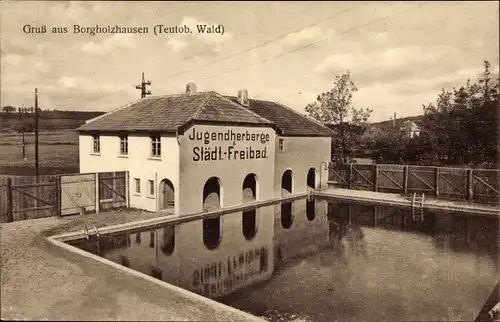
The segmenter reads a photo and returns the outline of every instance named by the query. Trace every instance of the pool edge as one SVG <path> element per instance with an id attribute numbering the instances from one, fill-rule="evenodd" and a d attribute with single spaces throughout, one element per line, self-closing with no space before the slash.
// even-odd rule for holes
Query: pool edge
<path id="1" fill-rule="evenodd" d="M 94 260 L 134 276 L 153 283 L 161 287 L 185 297 L 189 298 L 191 300 L 198 301 L 213 307 L 215 306 L 223 311 L 226 311 L 240 316 L 246 320 L 258 322 L 267 322 L 267 321 L 254 315 L 248 313 L 218 302 L 209 298 L 200 295 L 182 288 L 158 279 L 152 277 L 135 270 L 126 267 L 113 262 L 109 260 L 77 248 L 66 243 L 58 239 L 59 236 L 55 235 L 55 236 L 46 237 L 45 239 L 56 246 L 71 252 Z"/>

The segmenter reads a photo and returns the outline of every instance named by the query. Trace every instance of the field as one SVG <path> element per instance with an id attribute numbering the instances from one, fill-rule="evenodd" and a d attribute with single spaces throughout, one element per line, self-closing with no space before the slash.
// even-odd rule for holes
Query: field
<path id="1" fill-rule="evenodd" d="M 74 173 L 78 171 L 79 166 L 78 147 L 78 133 L 70 130 L 61 130 L 59 131 L 53 131 L 39 132 L 39 166 L 40 174 Z M 22 135 L 19 133 L 0 133 L 0 175 L 35 175 L 35 147 L 34 143 L 35 139 L 33 133 L 25 133 L 25 142 L 26 160 L 22 156 Z"/>

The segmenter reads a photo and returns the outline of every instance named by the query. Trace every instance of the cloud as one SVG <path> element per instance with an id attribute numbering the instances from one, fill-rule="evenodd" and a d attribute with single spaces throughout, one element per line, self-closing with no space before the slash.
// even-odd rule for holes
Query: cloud
<path id="1" fill-rule="evenodd" d="M 172 38 L 167 41 L 167 46 L 169 46 L 172 50 L 174 52 L 178 52 L 182 51 L 188 46 L 188 42 L 187 41 L 176 38 Z"/>
<path id="2" fill-rule="evenodd" d="M 109 37 L 100 42 L 96 42 L 92 41 L 80 44 L 80 49 L 85 52 L 95 55 L 99 55 L 100 56 L 104 55 L 113 54 L 122 49 L 129 48 L 136 48 L 137 44 L 136 36 L 131 34 L 116 34 L 111 37 Z"/>
<path id="3" fill-rule="evenodd" d="M 50 68 L 50 66 L 46 63 L 43 61 L 36 61 L 34 65 L 33 66 L 34 70 L 42 74 L 49 72 Z"/>
<path id="4" fill-rule="evenodd" d="M 356 52 L 347 54 L 333 54 L 326 58 L 316 69 L 317 72 L 328 71 L 333 70 L 344 69 L 354 70 L 358 73 L 369 71 L 376 73 L 381 69 L 393 69 L 406 65 L 436 60 L 436 52 L 424 51 L 420 46 L 406 46 L 404 47 L 388 48 L 383 50 L 371 52 Z"/>
<path id="5" fill-rule="evenodd" d="M 8 55 L 4 55 L 2 59 L 2 66 L 4 62 L 5 63 L 8 65 L 14 66 L 18 66 L 23 60 L 23 58 L 21 55 L 15 54 L 6 54 Z"/>
<path id="6" fill-rule="evenodd" d="M 105 92 L 115 92 L 122 88 L 118 84 L 102 81 L 99 82 L 93 79 L 75 76 L 64 76 L 59 78 L 57 82 L 58 87 L 62 91 L 69 89 L 73 90 L 78 89 L 84 91 Z"/>
<path id="7" fill-rule="evenodd" d="M 14 37 L 10 37 L 2 36 L 1 39 L 1 50 L 2 54 L 16 54 L 22 56 L 27 56 L 36 53 L 37 47 L 33 45 L 33 41 L 30 41 L 29 37 L 25 35 L 21 35 Z"/>
<path id="8" fill-rule="evenodd" d="M 324 29 L 316 26 L 314 27 L 310 27 L 290 34 L 285 37 L 282 42 L 283 49 L 287 50 L 302 47 L 327 38 L 332 34 L 332 29 Z"/>
<path id="9" fill-rule="evenodd" d="M 73 77 L 68 77 L 64 76 L 66 77 L 61 77 L 58 82 L 59 86 L 60 86 L 67 89 L 72 89 L 78 87 L 79 83 L 82 83 L 80 79 Z"/>
<path id="10" fill-rule="evenodd" d="M 123 84 L 114 83 L 104 80 L 98 81 L 91 78 L 76 76 L 62 76 L 54 83 L 47 83 L 43 86 L 39 86 L 39 90 L 42 95 L 40 99 L 44 106 L 52 108 L 67 108 L 79 110 L 84 110 L 91 106 L 100 106 L 100 109 L 111 108 L 132 100 L 137 94 L 131 86 L 123 86 Z M 32 88 L 21 87 L 16 90 L 24 94 L 32 91 Z"/>
<path id="11" fill-rule="evenodd" d="M 218 24 L 209 23 L 197 19 L 197 18 L 189 16 L 184 16 L 179 26 L 188 26 L 193 33 L 179 34 L 171 34 L 169 39 L 166 43 L 166 46 L 171 49 L 172 52 L 177 53 L 181 53 L 184 55 L 184 59 L 189 60 L 194 58 L 219 56 L 223 51 L 225 45 L 229 43 L 233 38 L 232 33 L 225 31 L 223 35 L 216 33 L 198 33 L 197 25 L 216 25 Z"/>
<path id="12" fill-rule="evenodd" d="M 461 54 L 458 50 L 444 45 L 432 47 L 432 50 L 418 46 L 411 46 L 406 46 L 387 48 L 381 50 L 369 51 L 357 51 L 349 53 L 335 54 L 329 56 L 321 63 L 316 66 L 314 72 L 326 78 L 332 79 L 334 75 L 338 74 L 346 70 L 350 70 L 356 85 L 360 87 L 382 82 L 387 83 L 399 82 L 406 79 L 420 77 L 430 77 L 441 74 L 449 70 L 452 71 L 456 69 L 453 60 Z"/>
<path id="13" fill-rule="evenodd" d="M 77 1 L 69 1 L 67 2 L 61 2 L 57 3 L 50 7 L 49 16 L 53 17 L 57 17 L 58 23 L 61 25 L 69 25 L 74 23 L 79 24 L 86 24 L 88 15 L 84 7 L 85 3 Z"/>

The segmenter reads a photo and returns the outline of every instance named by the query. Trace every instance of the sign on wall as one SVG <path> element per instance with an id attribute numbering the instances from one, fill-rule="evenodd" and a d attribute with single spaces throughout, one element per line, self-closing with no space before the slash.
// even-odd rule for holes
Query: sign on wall
<path id="1" fill-rule="evenodd" d="M 188 136 L 188 140 L 196 142 L 192 149 L 192 160 L 196 162 L 205 161 L 243 160 L 250 160 L 267 159 L 269 156 L 266 145 L 270 142 L 270 134 L 262 132 L 254 132 L 247 130 L 236 131 L 231 129 L 224 130 L 222 129 L 210 131 L 198 131 L 194 126 Z"/>

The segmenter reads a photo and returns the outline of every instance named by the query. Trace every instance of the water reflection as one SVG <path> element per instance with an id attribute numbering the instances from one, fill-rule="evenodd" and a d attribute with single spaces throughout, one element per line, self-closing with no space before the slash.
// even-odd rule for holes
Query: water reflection
<path id="1" fill-rule="evenodd" d="M 220 245 L 208 250 L 203 241 L 203 221 L 156 229 L 101 236 L 99 243 L 95 240 L 72 242 L 77 246 L 144 273 L 273 321 L 448 320 L 473 320 L 479 312 L 499 277 L 499 223 L 497 218 L 426 212 L 421 220 L 415 220 L 408 211 L 403 209 L 341 203 L 329 203 L 319 200 L 300 200 L 286 205 L 285 211 L 293 214 L 293 220 L 283 225 L 283 206 L 279 205 L 258 209 L 255 213 L 255 236 L 250 239 L 242 228 L 244 216 L 241 212 L 220 217 Z"/>
<path id="2" fill-rule="evenodd" d="M 263 317 L 271 321 L 349 321 L 406 320 L 474 320 L 499 277 L 499 228 L 498 219 L 471 215 L 467 216 L 444 213 L 425 212 L 422 220 L 414 220 L 410 212 L 400 209 L 339 203 L 329 204 L 326 219 L 328 245 L 318 247 L 314 253 L 302 253 L 291 256 L 282 255 L 283 261 L 270 281 L 264 285 L 258 285 L 223 299 L 224 303 Z M 287 245 L 288 249 L 302 246 L 299 239 L 289 235 L 292 245 Z M 308 230 L 302 229 L 301 234 L 307 234 Z M 275 243 L 280 243 L 279 238 L 275 238 Z"/>

